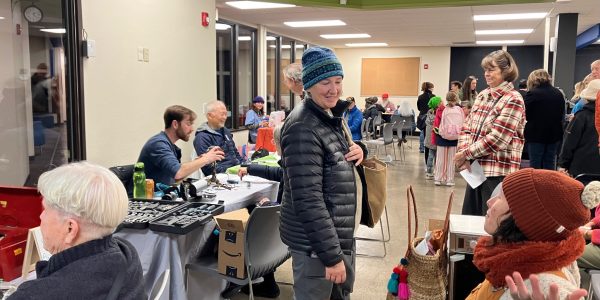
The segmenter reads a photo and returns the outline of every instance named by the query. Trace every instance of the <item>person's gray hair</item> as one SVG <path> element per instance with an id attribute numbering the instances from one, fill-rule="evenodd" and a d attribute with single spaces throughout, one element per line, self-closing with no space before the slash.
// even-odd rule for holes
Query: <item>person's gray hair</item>
<path id="1" fill-rule="evenodd" d="M 592 68 L 597 65 L 600 65 L 600 59 L 596 60 L 591 63 L 591 68 Z"/>
<path id="2" fill-rule="evenodd" d="M 287 65 L 283 70 L 283 74 L 285 77 L 297 82 L 301 83 L 302 81 L 302 65 L 299 63 L 294 63 Z"/>
<path id="3" fill-rule="evenodd" d="M 38 181 L 38 189 L 42 196 L 46 205 L 63 213 L 78 218 L 89 226 L 82 226 L 82 233 L 98 238 L 105 236 L 113 232 L 118 225 L 125 219 L 128 211 L 128 197 L 124 186 L 117 176 L 109 170 L 101 166 L 86 162 L 78 162 L 61 166 L 57 168 L 42 174 Z"/>
<path id="4" fill-rule="evenodd" d="M 225 106 L 224 102 L 223 102 L 219 100 L 215 100 L 208 102 L 206 105 L 206 114 L 213 112 L 220 106 Z"/>

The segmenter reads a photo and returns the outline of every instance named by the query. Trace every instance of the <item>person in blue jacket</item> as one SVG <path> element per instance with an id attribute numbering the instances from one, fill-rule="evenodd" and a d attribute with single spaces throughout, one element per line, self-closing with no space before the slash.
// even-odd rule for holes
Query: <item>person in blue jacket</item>
<path id="1" fill-rule="evenodd" d="M 224 158 L 216 164 L 216 173 L 224 173 L 229 168 L 241 164 L 243 159 L 237 149 L 231 131 L 224 126 L 227 119 L 227 109 L 223 102 L 217 100 L 208 103 L 206 107 L 206 114 L 207 122 L 201 125 L 197 130 L 195 135 L 194 144 L 195 151 L 199 156 L 207 152 L 210 146 L 219 147 L 224 153 Z M 202 167 L 202 171 L 204 175 L 208 175 L 212 174 L 214 168 L 212 163 Z"/>
<path id="2" fill-rule="evenodd" d="M 256 96 L 252 101 L 252 109 L 246 113 L 245 124 L 246 128 L 249 129 L 248 139 L 248 143 L 256 144 L 256 140 L 258 131 L 258 128 L 267 126 L 268 124 L 264 119 L 263 107 L 265 102 L 262 96 Z"/>
<path id="3" fill-rule="evenodd" d="M 343 116 L 347 122 L 349 127 L 352 134 L 353 141 L 360 141 L 362 138 L 361 127 L 363 119 L 363 115 L 361 111 L 356 107 L 355 102 L 355 97 L 349 97 L 345 100 L 351 103 Z"/>

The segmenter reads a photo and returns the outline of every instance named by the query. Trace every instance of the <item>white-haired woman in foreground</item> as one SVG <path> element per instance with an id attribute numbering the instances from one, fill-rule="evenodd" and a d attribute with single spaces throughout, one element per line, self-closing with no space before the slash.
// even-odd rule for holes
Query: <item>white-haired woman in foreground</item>
<path id="1" fill-rule="evenodd" d="M 143 288 L 142 267 L 136 251 L 130 243 L 112 236 L 113 231 L 123 220 L 127 214 L 128 202 L 126 191 L 119 179 L 106 168 L 85 162 L 79 162 L 62 166 L 41 175 L 38 184 L 38 188 L 43 197 L 44 210 L 40 216 L 44 248 L 52 254 L 48 261 L 39 261 L 36 266 L 37 279 L 22 283 L 9 299 L 114 299 L 146 299 Z"/>

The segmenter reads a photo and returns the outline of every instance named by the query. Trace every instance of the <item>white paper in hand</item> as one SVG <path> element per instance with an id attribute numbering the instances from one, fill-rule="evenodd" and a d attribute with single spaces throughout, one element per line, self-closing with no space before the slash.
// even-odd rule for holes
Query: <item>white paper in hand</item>
<path id="1" fill-rule="evenodd" d="M 479 163 L 475 159 L 470 165 L 471 170 L 470 173 L 467 169 L 460 171 L 461 176 L 462 176 L 469 185 L 470 187 L 474 189 L 481 185 L 483 182 L 487 180 L 486 175 L 485 177 L 483 169 Z"/>

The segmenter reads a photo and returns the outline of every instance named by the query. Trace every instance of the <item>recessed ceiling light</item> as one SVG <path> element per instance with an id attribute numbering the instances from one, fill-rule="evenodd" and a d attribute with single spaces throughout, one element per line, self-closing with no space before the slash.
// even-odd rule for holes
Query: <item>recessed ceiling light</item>
<path id="1" fill-rule="evenodd" d="M 289 49 L 292 47 L 289 45 L 282 45 L 281 48 L 284 49 Z M 304 45 L 295 45 L 295 48 L 304 48 Z M 276 48 L 276 46 L 274 45 L 269 45 L 270 48 Z"/>
<path id="2" fill-rule="evenodd" d="M 346 46 L 351 47 L 381 47 L 388 46 L 388 44 L 386 43 L 347 43 Z"/>
<path id="3" fill-rule="evenodd" d="M 494 40 L 490 41 L 476 41 L 476 44 L 481 45 L 497 45 L 516 44 L 520 44 L 524 43 L 524 40 L 498 40 L 492 41 Z"/>
<path id="4" fill-rule="evenodd" d="M 251 41 L 251 36 L 238 36 L 238 40 L 241 41 Z"/>
<path id="5" fill-rule="evenodd" d="M 225 3 L 228 5 L 239 9 L 260 9 L 281 8 L 285 8 L 294 7 L 297 5 L 290 4 L 272 3 L 256 1 L 230 1 Z"/>
<path id="6" fill-rule="evenodd" d="M 6 19 L 4 18 L 6 17 L 1 17 L 0 15 L 0 20 Z"/>
<path id="7" fill-rule="evenodd" d="M 227 30 L 231 28 L 231 25 L 220 23 L 216 23 L 215 25 L 215 29 L 218 30 Z"/>
<path id="8" fill-rule="evenodd" d="M 543 18 L 547 16 L 547 13 L 517 13 L 513 14 L 501 14 L 479 15 L 474 15 L 473 20 L 476 21 L 482 21 L 503 20 L 508 20 L 531 19 L 539 19 Z"/>
<path id="9" fill-rule="evenodd" d="M 320 35 L 322 38 L 327 39 L 344 39 L 363 38 L 368 38 L 372 37 L 368 34 L 364 33 L 360 33 L 358 34 L 326 34 Z"/>
<path id="10" fill-rule="evenodd" d="M 528 34 L 533 32 L 533 29 L 501 29 L 499 30 L 476 30 L 475 33 L 477 35 L 495 35 L 514 34 Z"/>
<path id="11" fill-rule="evenodd" d="M 51 33 L 62 34 L 66 33 L 66 29 L 62 28 L 48 28 L 46 29 L 40 29 L 40 31 L 45 32 Z"/>
<path id="12" fill-rule="evenodd" d="M 277 39 L 275 37 L 271 36 L 267 36 L 266 39 L 268 41 L 274 41 Z"/>
<path id="13" fill-rule="evenodd" d="M 347 24 L 340 20 L 320 20 L 318 21 L 302 21 L 288 22 L 284 22 L 285 25 L 292 27 L 315 27 L 336 26 L 343 26 Z"/>

